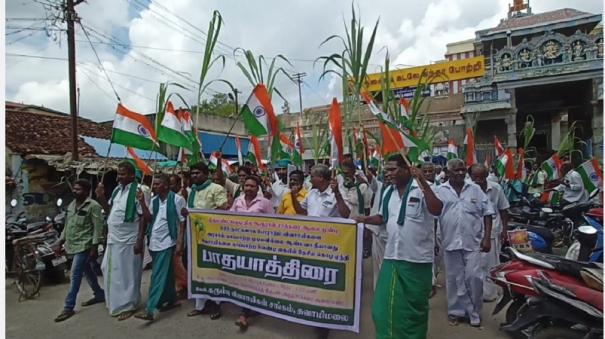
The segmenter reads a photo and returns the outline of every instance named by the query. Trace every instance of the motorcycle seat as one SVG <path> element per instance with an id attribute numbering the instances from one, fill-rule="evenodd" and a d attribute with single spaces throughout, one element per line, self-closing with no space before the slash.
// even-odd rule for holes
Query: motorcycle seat
<path id="1" fill-rule="evenodd" d="M 41 222 L 37 222 L 29 223 L 27 226 L 27 231 L 29 232 L 33 232 L 41 229 L 48 224 L 48 223 L 44 221 L 39 221 Z"/>

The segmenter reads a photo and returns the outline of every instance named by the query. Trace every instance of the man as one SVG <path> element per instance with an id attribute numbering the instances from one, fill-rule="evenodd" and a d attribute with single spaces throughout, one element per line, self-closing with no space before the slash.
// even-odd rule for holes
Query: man
<path id="1" fill-rule="evenodd" d="M 441 263 L 442 259 L 442 255 L 440 255 L 442 251 L 441 245 L 440 232 L 438 228 L 438 221 L 436 218 L 434 221 L 435 242 L 434 240 L 434 256 L 432 272 L 433 272 L 432 284 L 432 288 L 428 298 L 432 298 L 436 294 L 437 288 L 437 278 L 439 271 L 439 267 Z M 427 181 L 433 190 L 437 187 L 440 183 L 435 180 L 436 178 L 435 174 L 436 168 L 434 164 L 430 162 L 425 162 L 421 165 L 421 169 L 424 177 Z"/>
<path id="2" fill-rule="evenodd" d="M 342 181 L 339 188 L 343 195 L 345 201 L 350 210 L 349 218 L 354 218 L 361 215 L 368 215 L 371 207 L 370 203 L 372 193 L 365 179 L 360 177 L 353 162 L 344 162 L 341 167 L 342 173 Z M 371 257 L 372 239 L 371 231 L 364 229 L 363 244 L 363 258 Z"/>
<path id="3" fill-rule="evenodd" d="M 532 195 L 537 193 L 538 194 L 542 194 L 544 190 L 544 185 L 546 181 L 547 177 L 547 173 L 539 167 L 538 162 L 535 162 L 532 167 L 533 169 L 532 173 L 528 176 L 528 185 L 529 183 L 528 193 Z"/>
<path id="4" fill-rule="evenodd" d="M 564 192 L 561 201 L 561 206 L 563 206 L 576 202 L 582 203 L 588 201 L 588 193 L 584 187 L 581 175 L 573 169 L 571 162 L 567 161 L 561 165 L 561 170 L 563 178 L 560 180 L 560 184 L 553 189 Z"/>
<path id="5" fill-rule="evenodd" d="M 137 243 L 137 239 L 140 227 L 144 227 L 141 204 L 146 203 L 143 192 L 135 181 L 135 169 L 132 163 L 125 161 L 118 165 L 117 177 L 119 184 L 112 193 L 109 201 L 107 201 L 103 184 L 98 185 L 96 192 L 99 201 L 104 210 L 109 212 L 107 220 L 108 229 L 107 244 L 102 264 L 102 268 L 104 280 L 106 303 L 111 316 L 118 316 L 119 321 L 125 320 L 133 315 L 139 304 L 141 297 L 140 288 L 143 264 L 143 254 L 144 248 Z"/>
<path id="6" fill-rule="evenodd" d="M 292 201 L 297 214 L 304 215 L 322 217 L 332 217 L 349 218 L 350 210 L 343 198 L 341 193 L 338 187 L 338 183 L 336 179 L 332 179 L 330 170 L 327 166 L 319 164 L 314 166 L 311 171 L 311 176 L 312 188 L 303 201 L 299 203 L 294 192 L 289 192 L 292 196 Z"/>
<path id="7" fill-rule="evenodd" d="M 435 168 L 435 181 L 437 185 L 439 185 L 448 180 L 445 180 L 445 172 L 442 167 L 441 165 L 436 165 Z"/>
<path id="8" fill-rule="evenodd" d="M 281 202 L 284 195 L 288 190 L 289 188 L 287 180 L 287 168 L 290 163 L 290 161 L 286 159 L 276 161 L 275 170 L 275 174 L 277 175 L 277 179 L 272 183 L 270 187 L 267 187 L 268 191 L 271 195 L 271 200 L 274 208 L 276 211 Z"/>
<path id="9" fill-rule="evenodd" d="M 350 210 L 343 198 L 339 189 L 339 185 L 336 178 L 332 178 L 330 170 L 326 165 L 318 164 L 311 169 L 311 178 L 312 188 L 302 202 L 299 202 L 296 197 L 297 193 L 290 191 L 291 198 L 294 208 L 299 215 L 304 215 L 320 217 L 332 217 L 349 218 Z M 329 329 L 323 328 L 316 328 L 316 334 L 318 338 L 327 338 L 329 334 Z"/>
<path id="10" fill-rule="evenodd" d="M 185 267 L 183 263 L 183 254 L 175 250 L 173 257 L 173 264 L 175 276 L 175 282 L 176 292 L 179 299 L 185 299 L 187 296 L 187 290 L 188 286 L 187 279 L 187 272 Z M 185 195 L 184 197 L 183 194 L 187 195 L 187 191 L 181 188 L 181 177 L 176 174 L 172 174 L 169 178 L 170 182 L 169 187 L 170 191 L 171 191 L 185 199 Z M 186 204 L 181 207 L 182 211 L 179 211 L 179 214 L 186 218 L 187 215 Z"/>
<path id="11" fill-rule="evenodd" d="M 471 178 L 475 184 L 479 185 L 488 198 L 491 203 L 495 213 L 492 217 L 492 228 L 490 237 L 491 243 L 491 248 L 489 252 L 483 254 L 483 267 L 485 278 L 483 288 L 483 300 L 489 302 L 496 300 L 498 296 L 498 288 L 487 276 L 490 269 L 500 263 L 499 259 L 501 243 L 501 239 L 503 242 L 507 237 L 508 217 L 507 210 L 510 206 L 501 186 L 498 184 L 487 180 L 487 173 L 488 169 L 482 164 L 475 164 L 471 166 Z"/>
<path id="12" fill-rule="evenodd" d="M 96 274 L 92 269 L 91 262 L 97 259 L 97 246 L 103 242 L 103 236 L 104 220 L 101 206 L 89 197 L 91 186 L 89 181 L 81 179 L 74 182 L 72 191 L 74 199 L 67 208 L 65 226 L 60 237 L 58 248 L 64 244 L 65 250 L 68 255 L 73 257 L 71 269 L 71 279 L 70 288 L 66 298 L 63 311 L 55 318 L 55 322 L 64 321 L 75 314 L 74 309 L 77 297 L 83 276 L 85 276 L 89 285 L 93 291 L 94 297 L 82 303 L 82 306 L 88 306 L 105 301 L 105 293 L 98 283 Z"/>
<path id="13" fill-rule="evenodd" d="M 460 159 L 450 159 L 447 164 L 449 181 L 438 187 L 436 191 L 443 204 L 443 210 L 439 219 L 444 251 L 444 258 L 446 273 L 446 284 L 448 319 L 452 326 L 457 325 L 460 318 L 469 317 L 471 326 L 477 327 L 481 326 L 480 314 L 482 305 L 484 273 L 481 267 L 481 252 L 489 252 L 491 248 L 491 234 L 493 209 L 487 197 L 478 185 L 464 179 L 467 173 L 464 161 Z"/>
<path id="14" fill-rule="evenodd" d="M 358 222 L 377 224 L 385 224 L 388 236 L 384 259 L 380 273 L 372 307 L 372 315 L 376 331 L 376 338 L 426 338 L 428 327 L 429 295 L 431 288 L 434 241 L 434 217 L 440 215 L 443 205 L 434 193 L 418 168 L 408 166 L 402 155 L 397 154 L 389 158 L 385 166 L 387 177 L 392 185 L 384 192 L 382 210 L 376 215 L 356 218 Z"/>
<path id="15" fill-rule="evenodd" d="M 165 174 L 159 174 L 155 179 L 153 186 L 155 196 L 151 201 L 151 213 L 146 205 L 142 206 L 145 218 L 149 222 L 149 226 L 139 229 L 138 242 L 141 248 L 145 234 L 147 236 L 149 249 L 152 259 L 152 273 L 147 304 L 144 311 L 134 317 L 144 320 L 150 321 L 154 320 L 158 310 L 167 310 L 181 305 L 177 302 L 177 296 L 175 288 L 174 261 L 174 253 L 179 259 L 183 251 L 183 240 L 185 229 L 185 217 L 181 214 L 186 205 L 184 198 L 170 190 L 170 177 Z"/>
<path id="16" fill-rule="evenodd" d="M 188 200 L 188 207 L 202 209 L 226 209 L 227 203 L 227 195 L 225 190 L 222 186 L 215 184 L 209 176 L 209 167 L 203 163 L 199 163 L 190 167 L 191 180 L 193 184 Z M 206 298 L 196 298 L 195 309 L 188 313 L 188 316 L 194 316 L 204 314 L 208 314 L 212 320 L 220 318 L 221 314 L 220 306 L 215 302 Z"/>
<path id="17" fill-rule="evenodd" d="M 274 210 L 271 201 L 259 194 L 260 184 L 260 179 L 255 176 L 248 176 L 244 181 L 243 190 L 243 194 L 236 198 L 230 210 L 236 212 L 270 214 L 274 214 Z M 246 308 L 242 308 L 239 318 L 235 323 L 240 329 L 243 332 L 247 330 L 249 324 L 247 319 L 257 313 Z"/>
<path id="18" fill-rule="evenodd" d="M 303 201 L 307 195 L 308 191 L 303 185 L 304 176 L 303 172 L 299 170 L 295 170 L 290 173 L 290 178 L 289 185 L 291 194 L 286 193 L 283 197 L 280 205 L 277 211 L 277 214 L 294 215 L 298 214 L 294 208 L 292 200 L 294 196 L 299 203 Z"/>

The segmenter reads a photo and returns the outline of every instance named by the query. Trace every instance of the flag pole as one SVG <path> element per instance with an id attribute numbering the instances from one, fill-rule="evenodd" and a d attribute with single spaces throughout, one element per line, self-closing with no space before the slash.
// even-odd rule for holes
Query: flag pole
<path id="1" fill-rule="evenodd" d="M 405 140 L 403 140 L 403 147 L 399 150 L 401 155 L 402 155 L 405 162 L 408 167 L 413 167 L 407 158 L 407 154 L 403 150 L 408 148 L 406 147 L 405 146 Z M 396 142 L 391 130 L 388 126 L 385 126 L 391 140 L 392 142 L 396 144 Z"/>
<path id="2" fill-rule="evenodd" d="M 108 140 L 110 141 L 107 153 L 102 168 L 103 173 L 102 174 L 100 182 L 103 183 L 106 172 L 106 170 L 107 164 L 109 160 L 109 156 L 112 145 L 112 139 Z"/>

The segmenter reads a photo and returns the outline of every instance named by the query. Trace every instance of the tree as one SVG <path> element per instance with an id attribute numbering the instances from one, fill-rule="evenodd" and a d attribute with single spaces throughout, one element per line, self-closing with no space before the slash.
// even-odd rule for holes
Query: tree
<path id="1" fill-rule="evenodd" d="M 237 111 L 239 111 L 239 106 L 236 110 L 234 101 L 225 93 L 215 93 L 210 100 L 204 99 L 201 103 L 199 110 L 204 114 L 225 117 L 230 117 L 235 116 Z M 192 111 L 196 111 L 196 107 L 192 106 Z"/>

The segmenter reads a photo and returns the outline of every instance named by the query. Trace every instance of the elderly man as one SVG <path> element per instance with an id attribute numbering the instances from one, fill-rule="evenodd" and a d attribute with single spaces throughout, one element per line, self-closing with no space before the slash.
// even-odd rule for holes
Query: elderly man
<path id="1" fill-rule="evenodd" d="M 140 227 L 145 227 L 145 220 L 141 217 L 143 212 L 141 206 L 146 203 L 143 192 L 135 181 L 135 169 L 132 163 L 126 161 L 119 163 L 117 176 L 119 184 L 112 193 L 109 202 L 105 196 L 104 186 L 99 184 L 96 191 L 98 200 L 105 210 L 110 212 L 107 219 L 108 230 L 107 246 L 104 256 L 102 266 L 104 280 L 106 304 L 112 316 L 118 316 L 118 320 L 124 320 L 132 316 L 138 307 L 141 297 L 140 289 L 143 264 L 142 254 L 145 248 L 137 241 Z"/>
<path id="2" fill-rule="evenodd" d="M 491 241 L 491 248 L 489 252 L 483 254 L 483 266 L 485 277 L 483 288 L 483 300 L 488 302 L 496 300 L 498 296 L 498 287 L 490 280 L 487 277 L 489 270 L 500 263 L 499 259 L 500 251 L 501 239 L 506 239 L 508 223 L 508 217 L 507 210 L 510 206 L 501 186 L 498 184 L 487 180 L 488 170 L 483 164 L 475 164 L 471 166 L 471 178 L 475 184 L 479 185 L 488 198 L 492 205 L 495 213 L 492 217 L 492 229 L 490 237 Z"/>
<path id="3" fill-rule="evenodd" d="M 166 310 L 180 305 L 177 301 L 177 294 L 175 289 L 174 252 L 179 258 L 183 251 L 183 240 L 185 229 L 185 217 L 181 214 L 186 205 L 184 198 L 169 189 L 170 179 L 168 175 L 162 174 L 155 178 L 153 189 L 155 196 L 150 203 L 153 210 L 149 211 L 146 205 L 142 206 L 145 218 L 150 221 L 149 226 L 140 229 L 138 241 L 142 243 L 144 234 L 146 234 L 150 253 L 153 259 L 152 273 L 146 310 L 134 317 L 153 322 L 158 310 Z"/>
<path id="4" fill-rule="evenodd" d="M 491 235 L 493 208 L 488 198 L 479 186 L 465 179 L 467 172 L 465 164 L 461 159 L 452 159 L 447 162 L 449 181 L 436 188 L 437 193 L 443 204 L 443 210 L 439 219 L 444 251 L 444 258 L 446 273 L 446 285 L 448 318 L 451 325 L 457 325 L 460 318 L 470 318 L 470 326 L 481 327 L 481 322 L 480 314 L 483 301 L 483 288 L 484 274 L 481 263 L 481 252 L 489 252 L 491 248 Z"/>
<path id="5" fill-rule="evenodd" d="M 561 165 L 561 170 L 563 178 L 560 181 L 561 183 L 553 189 L 564 192 L 561 201 L 561 206 L 567 205 L 571 203 L 578 202 L 580 203 L 587 202 L 589 197 L 587 192 L 584 187 L 581 175 L 573 169 L 571 162 L 567 161 Z"/>
<path id="6" fill-rule="evenodd" d="M 191 180 L 193 184 L 188 199 L 188 207 L 202 209 L 226 209 L 228 203 L 226 190 L 221 186 L 212 182 L 210 175 L 208 166 L 203 163 L 199 163 L 190 167 Z M 195 309 L 186 315 L 193 316 L 204 314 L 209 314 L 212 320 L 220 318 L 221 314 L 220 306 L 215 301 L 205 298 L 196 299 Z"/>
<path id="7" fill-rule="evenodd" d="M 74 309 L 82 278 L 86 278 L 94 294 L 93 298 L 82 303 L 82 306 L 88 306 L 105 301 L 104 290 L 98 285 L 97 276 L 93 271 L 91 264 L 97 257 L 97 246 L 102 243 L 104 224 L 101 205 L 88 197 L 91 190 L 91 183 L 87 180 L 81 179 L 74 182 L 72 191 L 74 199 L 67 208 L 66 221 L 65 227 L 62 232 L 58 246 L 64 244 L 66 253 L 73 257 L 71 269 L 71 283 L 62 313 L 55 318 L 55 322 L 64 321 L 75 314 Z"/>
<path id="8" fill-rule="evenodd" d="M 435 194 L 419 169 L 408 166 L 402 155 L 395 155 L 389 158 L 385 166 L 387 177 L 391 184 L 383 196 L 382 208 L 377 215 L 355 218 L 359 222 L 374 224 L 385 224 L 388 236 L 384 259 L 376 288 L 372 310 L 372 316 L 375 324 L 376 338 L 425 338 L 428 328 L 429 295 L 431 288 L 434 241 L 434 217 L 441 214 L 443 204 Z"/>

